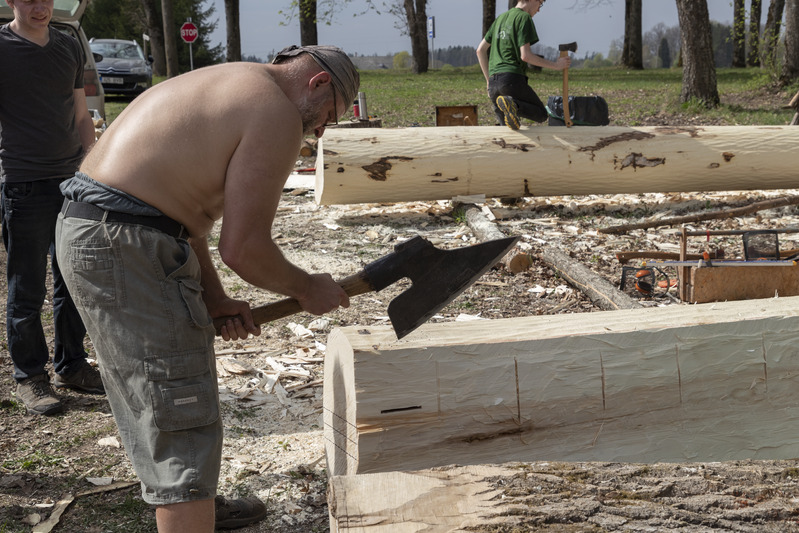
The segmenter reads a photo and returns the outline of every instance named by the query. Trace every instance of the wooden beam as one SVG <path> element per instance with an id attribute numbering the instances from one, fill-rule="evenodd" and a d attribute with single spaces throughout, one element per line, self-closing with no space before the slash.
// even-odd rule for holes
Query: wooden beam
<path id="1" fill-rule="evenodd" d="M 799 143 L 799 129 L 787 126 L 615 127 L 555 128 L 529 126 L 514 132 L 506 127 L 443 127 L 355 130 L 330 129 L 321 141 L 318 152 L 315 199 L 321 205 L 358 203 L 433 200 L 480 194 L 490 197 L 523 197 L 536 196 L 772 189 L 799 188 L 799 165 L 795 165 L 795 148 Z"/>
<path id="2" fill-rule="evenodd" d="M 329 337 L 324 376 L 324 430 L 330 475 L 415 470 L 450 464 L 484 464 L 539 460 L 640 462 L 713 461 L 744 459 L 783 459 L 799 456 L 799 411 L 795 407 L 799 376 L 796 335 L 799 330 L 799 297 L 784 298 L 481 321 L 426 324 L 398 342 L 390 327 L 349 327 L 334 330 Z"/>
<path id="3" fill-rule="evenodd" d="M 700 303 L 724 301 L 745 300 L 799 295 L 799 266 L 795 265 L 790 267 L 778 266 L 758 266 L 736 267 L 717 266 L 709 268 L 690 267 L 691 280 L 689 301 L 693 303 Z"/>

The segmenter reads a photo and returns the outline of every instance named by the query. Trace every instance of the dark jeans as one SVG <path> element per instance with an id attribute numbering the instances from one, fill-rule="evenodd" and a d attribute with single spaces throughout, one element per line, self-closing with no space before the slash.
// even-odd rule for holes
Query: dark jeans
<path id="1" fill-rule="evenodd" d="M 41 321 L 41 313 L 47 291 L 46 282 L 47 258 L 50 253 L 54 287 L 53 302 L 53 315 L 55 334 L 53 363 L 55 372 L 63 375 L 78 369 L 87 355 L 83 347 L 86 330 L 67 289 L 58 266 L 54 251 L 55 225 L 64 199 L 59 189 L 62 179 L 17 183 L 3 183 L 0 196 L 2 215 L 2 235 L 7 254 L 7 278 L 8 288 L 7 311 L 7 333 L 8 347 L 14 366 L 14 378 L 18 381 L 45 373 L 50 356 Z"/>
<path id="2" fill-rule="evenodd" d="M 545 106 L 533 89 L 528 84 L 526 76 L 512 73 L 502 73 L 490 75 L 488 89 L 490 98 L 496 115 L 500 124 L 504 124 L 504 114 L 496 107 L 496 100 L 498 96 L 511 96 L 518 107 L 519 116 L 537 122 L 544 122 L 548 117 Z"/>

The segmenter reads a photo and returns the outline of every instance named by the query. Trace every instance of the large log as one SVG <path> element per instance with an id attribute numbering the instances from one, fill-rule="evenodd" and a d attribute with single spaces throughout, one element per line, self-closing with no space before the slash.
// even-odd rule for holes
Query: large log
<path id="1" fill-rule="evenodd" d="M 412 470 L 450 464 L 481 464 L 541 460 L 643 462 L 799 458 L 799 413 L 797 395 L 799 380 L 796 333 L 799 329 L 799 297 L 785 298 L 469 322 L 427 324 L 398 342 L 390 327 L 349 327 L 334 330 L 329 337 L 324 376 L 324 430 L 330 475 Z"/>
<path id="2" fill-rule="evenodd" d="M 488 197 L 503 197 L 769 189 L 787 189 L 799 187 L 799 167 L 796 163 L 795 149 L 799 142 L 799 128 L 786 126 L 612 127 L 557 128 L 527 127 L 514 132 L 507 127 L 447 127 L 353 130 L 329 130 L 321 141 L 318 152 L 315 199 L 321 205 L 449 199 L 461 195 L 483 194 Z"/>

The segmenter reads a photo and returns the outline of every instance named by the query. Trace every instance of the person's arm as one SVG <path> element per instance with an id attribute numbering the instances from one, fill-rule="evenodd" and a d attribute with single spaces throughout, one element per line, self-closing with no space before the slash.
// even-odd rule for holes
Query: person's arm
<path id="1" fill-rule="evenodd" d="M 546 59 L 533 53 L 530 44 L 527 43 L 520 47 L 521 59 L 525 62 L 534 66 L 535 66 L 557 70 L 562 70 L 568 67 L 571 62 L 571 58 L 567 56 L 563 57 L 559 57 L 557 61 L 553 62 Z"/>
<path id="2" fill-rule="evenodd" d="M 476 52 L 479 64 L 487 83 L 488 83 L 489 79 L 489 50 L 491 45 L 483 38 L 478 46 Z"/>
<path id="3" fill-rule="evenodd" d="M 244 320 L 230 319 L 222 326 L 220 334 L 225 341 L 243 339 L 247 338 L 249 334 L 257 336 L 261 334 L 261 328 L 254 323 L 250 307 L 247 302 L 230 298 L 225 292 L 212 261 L 207 239 L 205 236 L 197 238 L 190 238 L 189 242 L 197 257 L 201 270 L 201 284 L 203 288 L 203 300 L 212 318 L 217 318 L 223 316 L 241 316 Z"/>
<path id="4" fill-rule="evenodd" d="M 263 113 L 251 113 L 239 122 L 241 128 L 239 144 L 229 162 L 226 176 L 223 220 L 219 248 L 222 260 L 246 282 L 261 288 L 297 299 L 304 310 L 317 315 L 331 311 L 340 306 L 349 307 L 349 297 L 329 274 L 310 274 L 288 261 L 272 238 L 272 226 L 285 181 L 293 167 L 302 137 L 302 128 L 297 109 L 288 102 L 273 101 Z"/>
<path id="5" fill-rule="evenodd" d="M 96 140 L 94 123 L 86 102 L 86 97 L 84 88 L 74 89 L 74 109 L 76 120 L 76 125 L 84 152 L 87 153 Z"/>

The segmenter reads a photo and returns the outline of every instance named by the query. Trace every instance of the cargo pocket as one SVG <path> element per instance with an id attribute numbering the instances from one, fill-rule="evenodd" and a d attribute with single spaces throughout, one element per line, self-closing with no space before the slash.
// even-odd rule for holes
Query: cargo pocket
<path id="1" fill-rule="evenodd" d="M 216 421 L 220 415 L 215 389 L 215 376 L 209 368 L 209 356 L 207 350 L 173 356 L 155 357 L 146 357 L 144 363 L 153 410 L 155 424 L 161 431 L 179 431 L 208 425 Z"/>
<path id="2" fill-rule="evenodd" d="M 192 278 L 180 278 L 176 280 L 178 282 L 181 296 L 187 310 L 189 318 L 192 324 L 200 328 L 206 328 L 212 324 L 212 320 L 205 304 L 202 298 L 202 293 L 203 289 L 200 283 L 196 280 Z"/>
<path id="3" fill-rule="evenodd" d="M 114 253 L 113 248 L 104 244 L 96 244 L 84 243 L 73 245 L 69 255 L 74 291 L 73 298 L 85 307 L 108 307 L 117 304 L 117 285 L 114 270 Z"/>

